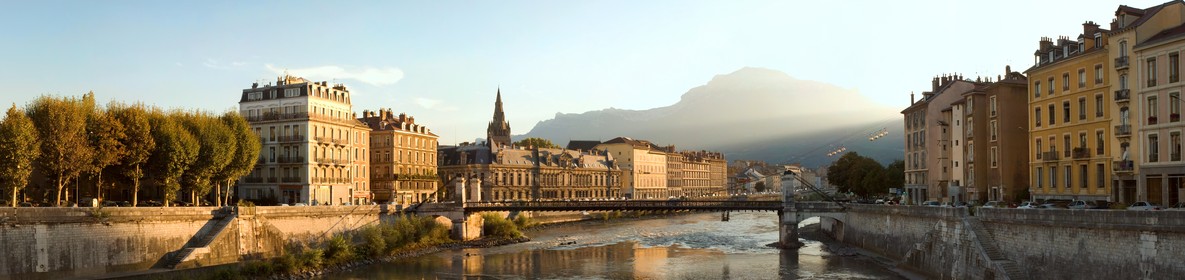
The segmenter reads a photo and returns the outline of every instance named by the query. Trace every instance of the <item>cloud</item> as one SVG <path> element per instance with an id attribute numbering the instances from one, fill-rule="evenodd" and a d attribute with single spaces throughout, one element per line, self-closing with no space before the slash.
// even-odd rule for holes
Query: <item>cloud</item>
<path id="1" fill-rule="evenodd" d="M 441 100 L 418 97 L 414 99 L 414 103 L 426 109 L 434 110 L 438 111 L 447 112 L 451 112 L 459 110 L 456 106 L 439 106 L 442 102 Z"/>
<path id="2" fill-rule="evenodd" d="M 340 66 L 330 65 L 302 68 L 289 68 L 287 69 L 274 66 L 271 64 L 264 64 L 267 69 L 277 74 L 282 74 L 286 72 L 290 74 L 303 77 L 314 80 L 349 79 L 376 86 L 393 85 L 403 78 L 403 73 L 400 69 L 392 67 L 386 67 L 378 68 L 369 66 L 360 68 L 348 69 Z"/>

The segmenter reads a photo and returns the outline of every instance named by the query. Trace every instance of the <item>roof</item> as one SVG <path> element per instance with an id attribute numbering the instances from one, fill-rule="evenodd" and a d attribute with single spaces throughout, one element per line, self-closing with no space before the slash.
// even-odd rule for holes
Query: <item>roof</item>
<path id="1" fill-rule="evenodd" d="M 1140 48 L 1155 44 L 1161 42 L 1168 41 L 1172 39 L 1179 38 L 1185 35 L 1185 24 L 1182 24 L 1175 27 L 1170 28 L 1162 31 L 1142 42 L 1132 48 Z"/>
<path id="2" fill-rule="evenodd" d="M 466 146 L 442 148 L 439 152 L 443 159 L 440 163 L 442 166 L 457 165 L 482 164 L 528 167 L 532 166 L 570 168 L 591 168 L 603 170 L 617 169 L 612 157 L 607 154 L 590 153 L 586 151 L 580 151 L 564 149 L 537 148 L 531 149 L 515 148 L 499 149 L 497 153 L 492 153 L 489 147 L 482 145 L 470 145 Z"/>
<path id="3" fill-rule="evenodd" d="M 600 141 L 590 140 L 572 140 L 567 144 L 566 148 L 572 150 L 592 150 L 597 145 L 601 143 Z"/>

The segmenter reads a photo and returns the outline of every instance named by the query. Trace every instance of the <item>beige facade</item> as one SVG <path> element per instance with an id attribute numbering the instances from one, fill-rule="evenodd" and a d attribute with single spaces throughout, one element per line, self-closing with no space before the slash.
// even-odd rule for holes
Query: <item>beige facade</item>
<path id="1" fill-rule="evenodd" d="M 594 149 L 606 151 L 616 160 L 624 173 L 625 189 L 626 194 L 635 199 L 667 199 L 670 195 L 667 186 L 667 154 L 648 141 L 642 140 L 636 140 L 626 137 L 619 137 L 597 145 Z"/>
<path id="2" fill-rule="evenodd" d="M 720 165 L 719 168 L 723 169 L 726 162 L 722 153 L 705 151 L 679 151 L 672 145 L 660 148 L 667 154 L 667 182 L 668 196 L 679 197 L 696 197 L 717 194 L 724 194 L 725 190 L 723 172 L 712 173 L 713 165 Z M 716 178 L 712 175 L 721 176 Z"/>
<path id="3" fill-rule="evenodd" d="M 432 133 L 426 126 L 416 123 L 415 118 L 402 113 L 397 116 L 389 109 L 380 109 L 376 111 L 363 111 L 363 117 L 358 119 L 372 129 L 370 137 L 371 145 L 371 153 L 370 157 L 372 189 L 375 195 L 374 200 L 378 202 L 393 202 L 399 204 L 417 203 L 432 200 L 440 185 L 437 173 L 437 144 L 438 136 Z"/>
<path id="4" fill-rule="evenodd" d="M 911 105 L 902 111 L 905 128 L 905 177 L 906 203 L 916 204 L 928 200 L 952 200 L 951 191 L 950 152 L 945 150 L 951 147 L 950 129 L 946 122 L 952 117 L 949 108 L 955 102 L 963 99 L 963 94 L 975 89 L 975 83 L 956 75 L 933 78 L 931 91 L 924 92 L 921 100 L 911 100 Z"/>
<path id="5" fill-rule="evenodd" d="M 240 198 L 265 203 L 300 204 L 368 204 L 371 198 L 368 171 L 369 128 L 353 118 L 349 91 L 343 84 L 330 85 L 326 82 L 311 82 L 299 77 L 281 76 L 275 83 L 262 86 L 256 84 L 242 91 L 239 110 L 262 141 L 259 163 L 251 174 L 241 179 L 238 189 Z"/>

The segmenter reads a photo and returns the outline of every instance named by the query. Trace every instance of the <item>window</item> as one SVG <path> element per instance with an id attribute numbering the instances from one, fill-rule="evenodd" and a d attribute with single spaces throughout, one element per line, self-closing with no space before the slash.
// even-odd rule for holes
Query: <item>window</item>
<path id="1" fill-rule="evenodd" d="M 1079 116 L 1079 120 L 1085 120 L 1086 118 L 1086 109 L 1087 107 L 1086 102 L 1086 98 L 1081 96 L 1078 100 Z"/>
<path id="2" fill-rule="evenodd" d="M 1100 163 L 1096 165 L 1096 188 L 1103 188 L 1106 184 L 1106 178 L 1105 165 L 1102 163 Z"/>
<path id="3" fill-rule="evenodd" d="M 1176 122 L 1180 121 L 1180 112 L 1181 108 L 1180 105 L 1182 101 L 1179 96 L 1181 94 L 1175 92 L 1169 94 L 1170 114 L 1170 122 Z"/>
<path id="4" fill-rule="evenodd" d="M 1051 78 L 1048 78 L 1048 90 L 1050 95 L 1054 94 L 1056 86 L 1055 81 L 1053 77 L 1049 77 Z"/>
<path id="5" fill-rule="evenodd" d="M 1034 184 L 1037 188 L 1041 188 L 1043 183 L 1043 174 L 1043 168 L 1041 167 L 1036 167 L 1035 172 L 1034 171 L 1035 176 L 1034 180 L 1035 184 Z"/>
<path id="6" fill-rule="evenodd" d="M 1072 150 L 1070 135 L 1066 134 L 1068 135 L 1064 135 L 1063 140 L 1064 140 L 1063 145 L 1064 143 L 1064 158 L 1068 158 L 1072 155 L 1070 154 Z"/>
<path id="7" fill-rule="evenodd" d="M 1071 110 L 1069 101 L 1064 101 L 1063 104 L 1063 122 L 1064 122 L 1068 124 L 1070 120 Z"/>
<path id="8" fill-rule="evenodd" d="M 1105 150 L 1104 148 L 1105 146 L 1105 139 L 1103 131 L 1099 130 L 1101 131 L 1096 131 L 1096 154 L 1099 155 L 1103 155 Z"/>
<path id="9" fill-rule="evenodd" d="M 997 114 L 997 97 L 995 96 L 991 96 L 990 98 L 990 102 L 989 107 L 990 105 L 990 111 L 989 111 L 991 116 L 996 116 Z"/>
<path id="10" fill-rule="evenodd" d="M 1069 88 L 1069 75 L 1068 73 L 1064 73 L 1062 79 L 1062 87 L 1063 91 L 1067 91 Z"/>
<path id="11" fill-rule="evenodd" d="M 1088 167 L 1088 166 L 1084 164 L 1079 166 L 1079 178 L 1078 187 L 1083 188 L 1087 188 L 1089 180 Z"/>
<path id="12" fill-rule="evenodd" d="M 1051 188 L 1055 188 L 1059 185 L 1057 185 L 1057 181 L 1058 175 L 1057 177 L 1058 171 L 1057 173 L 1058 168 L 1055 166 L 1051 166 L 1050 169 L 1050 177 L 1049 175 L 1050 181 L 1050 186 Z"/>
<path id="13" fill-rule="evenodd" d="M 1086 85 L 1086 78 L 1085 69 L 1079 69 L 1078 72 L 1078 88 L 1084 88 Z"/>
<path id="14" fill-rule="evenodd" d="M 1148 162 L 1158 162 L 1158 150 L 1159 152 L 1158 146 L 1159 142 L 1158 141 L 1158 135 L 1154 134 L 1150 134 L 1148 137 L 1148 143 L 1147 147 L 1148 155 Z"/>
<path id="15" fill-rule="evenodd" d="M 1053 104 L 1049 104 L 1051 105 L 1048 105 L 1048 113 L 1049 123 L 1052 127 L 1056 122 L 1056 113 L 1055 108 Z"/>
<path id="16" fill-rule="evenodd" d="M 991 147 L 991 166 L 992 168 L 996 168 L 997 166 L 997 148 L 998 147 L 995 146 Z"/>
<path id="17" fill-rule="evenodd" d="M 1103 117 L 1104 113 L 1104 98 L 1102 94 L 1097 94 L 1095 97 L 1095 108 L 1096 114 L 1094 115 L 1098 118 L 1099 118 Z"/>
<path id="18" fill-rule="evenodd" d="M 1147 86 L 1150 87 L 1156 86 L 1157 69 L 1156 64 L 1156 60 L 1154 57 L 1147 59 L 1146 63 L 1147 73 L 1146 71 L 1147 77 Z"/>
<path id="19" fill-rule="evenodd" d="M 1157 118 L 1158 114 L 1157 109 L 1157 96 L 1151 96 L 1147 98 L 1147 107 L 1146 111 L 1148 112 L 1148 124 L 1152 125 L 1157 123 Z"/>
<path id="20" fill-rule="evenodd" d="M 1168 60 L 1169 82 L 1172 83 L 1179 81 L 1179 53 L 1170 53 L 1168 57 L 1169 61 Z"/>
<path id="21" fill-rule="evenodd" d="M 991 127 L 990 129 L 990 133 L 991 141 L 996 141 L 997 139 L 997 132 L 998 128 L 996 120 L 992 120 L 990 123 Z"/>
<path id="22" fill-rule="evenodd" d="M 1181 141 L 1180 132 L 1170 132 L 1170 161 L 1181 161 Z"/>
<path id="23" fill-rule="evenodd" d="M 294 97 L 299 96 L 300 92 L 300 88 L 286 88 L 288 89 L 284 89 L 284 97 Z"/>
<path id="24" fill-rule="evenodd" d="M 1040 127 L 1041 125 L 1041 116 L 1042 116 L 1040 107 L 1038 107 L 1036 108 L 1035 109 L 1034 117 L 1035 121 L 1035 125 L 1036 127 Z"/>
<path id="25" fill-rule="evenodd" d="M 1072 177 L 1072 170 L 1070 165 L 1066 165 L 1064 169 L 1065 170 L 1063 187 L 1067 189 L 1071 187 L 1072 181 L 1071 183 Z"/>
<path id="26" fill-rule="evenodd" d="M 1095 84 L 1101 84 L 1103 81 L 1103 76 L 1104 74 L 1103 70 L 1102 65 L 1095 65 L 1095 81 L 1094 79 Z"/>
<path id="27" fill-rule="evenodd" d="M 1036 81 L 1037 82 L 1034 82 L 1034 96 L 1035 98 L 1041 96 L 1041 83 L 1040 81 Z"/>
<path id="28" fill-rule="evenodd" d="M 1043 149 L 1042 140 L 1040 139 L 1036 139 L 1036 146 L 1035 144 L 1036 150 L 1036 159 L 1042 159 L 1042 155 Z"/>
<path id="29" fill-rule="evenodd" d="M 1119 82 L 1120 84 L 1120 89 L 1129 89 L 1128 84 L 1128 78 L 1127 74 L 1123 74 L 1121 75 L 1120 76 Z"/>

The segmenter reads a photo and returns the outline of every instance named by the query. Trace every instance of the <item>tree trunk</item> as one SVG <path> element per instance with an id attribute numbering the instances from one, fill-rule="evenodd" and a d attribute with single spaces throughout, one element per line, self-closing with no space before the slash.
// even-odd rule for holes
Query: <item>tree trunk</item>
<path id="1" fill-rule="evenodd" d="M 102 197 L 101 193 L 102 179 L 102 169 L 99 169 L 96 173 L 95 179 L 96 181 L 95 187 L 96 189 L 95 197 L 96 201 L 101 201 Z"/>
<path id="2" fill-rule="evenodd" d="M 14 187 L 12 190 L 12 194 L 11 207 L 17 207 L 18 204 L 17 201 L 18 188 Z"/>
<path id="3" fill-rule="evenodd" d="M 231 188 L 233 184 L 233 180 L 228 179 L 227 181 L 225 197 L 225 201 L 224 204 L 229 205 L 231 204 L 230 197 L 231 199 L 232 193 Z"/>
<path id="4" fill-rule="evenodd" d="M 141 171 L 139 165 L 135 165 L 135 172 L 136 176 L 133 176 L 133 195 L 132 206 L 134 207 L 138 206 L 138 195 L 139 183 L 140 179 L 139 175 Z"/>
<path id="5" fill-rule="evenodd" d="M 215 203 L 217 207 L 222 207 L 223 205 L 222 201 L 221 188 L 221 183 L 217 183 L 216 185 L 215 183 L 215 189 L 216 199 Z"/>
<path id="6" fill-rule="evenodd" d="M 62 192 L 65 186 L 64 181 L 60 175 L 57 184 L 57 192 L 56 199 L 53 204 L 56 207 L 61 207 L 60 203 L 62 195 Z"/>

